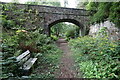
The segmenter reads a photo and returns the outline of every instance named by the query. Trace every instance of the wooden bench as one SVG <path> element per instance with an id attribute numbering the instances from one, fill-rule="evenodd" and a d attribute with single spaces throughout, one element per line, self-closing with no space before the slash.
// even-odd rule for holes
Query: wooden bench
<path id="1" fill-rule="evenodd" d="M 19 70 L 21 76 L 22 75 L 29 75 L 31 71 L 31 69 L 33 65 L 37 60 L 37 58 L 35 58 L 31 57 L 30 51 L 28 50 L 26 51 L 20 55 L 16 58 L 18 65 L 20 66 L 18 70 Z"/>

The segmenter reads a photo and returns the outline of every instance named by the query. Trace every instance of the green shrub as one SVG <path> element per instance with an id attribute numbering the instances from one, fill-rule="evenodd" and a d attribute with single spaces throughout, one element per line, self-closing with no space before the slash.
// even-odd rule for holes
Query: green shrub
<path id="1" fill-rule="evenodd" d="M 89 2 L 86 7 L 90 12 L 89 14 L 91 14 L 90 19 L 90 23 L 95 24 L 93 23 L 98 23 L 102 22 L 106 20 L 109 20 L 113 22 L 116 26 L 117 27 L 119 27 L 120 25 L 119 21 L 120 13 L 119 15 L 120 3 L 118 2 Z"/>
<path id="2" fill-rule="evenodd" d="M 74 53 L 73 55 L 77 64 L 79 64 L 78 66 L 83 73 L 84 73 L 84 77 L 87 78 L 109 78 L 111 79 L 116 78 L 120 78 L 120 65 L 119 61 L 120 53 L 119 55 L 120 45 L 119 46 L 118 41 L 111 41 L 107 39 L 109 38 L 105 37 L 99 37 L 95 38 L 87 36 L 84 37 L 75 39 L 76 40 L 70 40 L 69 45 L 70 43 L 71 49 Z"/>
<path id="3" fill-rule="evenodd" d="M 0 45 L 1 50 L 0 57 L 2 56 L 2 61 L 1 59 L 0 63 L 2 66 L 2 76 L 0 73 L 0 78 L 5 78 L 14 77 L 18 76 L 19 72 L 17 72 L 19 65 L 16 65 L 16 60 L 15 60 L 17 56 L 21 54 L 23 52 L 29 49 L 33 56 L 38 57 L 39 57 L 39 60 L 43 60 L 45 58 L 45 53 L 46 54 L 53 51 L 53 53 L 56 53 L 60 51 L 55 47 L 49 44 L 53 42 L 52 41 L 47 35 L 43 34 L 43 29 L 41 28 L 36 28 L 31 30 L 26 30 L 25 26 L 26 22 L 30 22 L 30 25 L 32 22 L 32 24 L 37 21 L 36 19 L 38 19 L 37 17 L 38 13 L 37 11 L 34 13 L 36 17 L 37 18 L 34 19 L 35 21 L 32 20 L 30 16 L 33 11 L 29 10 L 26 11 L 29 11 L 29 14 L 20 15 L 24 13 L 25 9 L 17 9 L 17 7 L 13 4 L 0 4 L 0 6 L 2 10 L 2 15 L 1 13 L 0 18 L 2 21 L 3 31 L 1 35 L 0 33 L 0 37 L 2 34 L 2 40 L 0 40 L 1 44 Z M 58 59 L 54 56 L 56 55 L 51 55 L 50 59 L 54 61 L 53 59 Z M 6 14 L 7 11 L 11 11 L 12 14 Z M 14 14 L 17 17 L 15 18 L 14 19 Z M 38 27 L 38 25 L 33 25 L 36 27 Z M 47 61 L 43 61 L 43 63 L 45 62 Z M 56 49 L 51 49 L 54 48 Z M 44 55 L 40 55 L 43 54 L 44 54 Z M 1 70 L 1 66 L 0 68 Z M 27 16 L 29 17 L 26 17 Z M 15 31 L 16 30 L 18 31 Z"/>
<path id="4" fill-rule="evenodd" d="M 73 28 L 71 28 L 65 33 L 67 38 L 74 38 L 75 36 L 75 29 Z"/>
<path id="5" fill-rule="evenodd" d="M 52 42 L 52 40 L 46 35 L 40 33 L 39 29 L 34 31 L 29 32 L 31 31 L 24 30 L 20 29 L 22 30 L 17 30 L 16 33 L 15 33 L 11 31 L 11 34 L 4 31 L 3 32 L 1 39 L 2 37 L 2 44 L 0 44 L 0 48 L 2 48 L 0 55 L 1 57 L 2 55 L 2 62 L 1 60 L 0 64 L 2 64 L 2 69 L 3 69 L 2 73 L 1 78 L 7 78 L 11 77 L 15 76 L 14 77 L 18 76 L 19 72 L 17 72 L 18 70 L 19 65 L 17 65 L 16 58 L 19 55 L 23 52 L 27 50 L 31 50 L 30 51 L 34 57 L 35 57 L 39 58 L 40 62 L 43 61 L 42 63 L 43 63 L 47 62 L 45 61 L 46 59 L 49 61 L 46 61 L 54 64 L 56 62 L 57 62 L 58 59 L 60 54 L 59 55 L 60 51 L 56 46 L 51 44 Z"/>
<path id="6" fill-rule="evenodd" d="M 18 43 L 18 39 L 16 35 L 12 36 L 10 36 L 6 33 L 3 33 L 2 36 L 2 43 L 0 45 L 1 50 L 2 48 L 0 55 L 1 57 L 2 55 L 2 61 L 1 59 L 0 63 L 2 66 L 2 75 L 0 75 L 1 78 L 6 78 L 11 77 L 17 75 L 16 73 L 18 73 L 16 68 L 18 67 L 17 62 L 16 64 L 16 59 L 15 54 L 18 49 L 17 50 Z"/>
<path id="7" fill-rule="evenodd" d="M 51 35 L 51 37 L 54 41 L 58 40 L 58 37 L 54 35 Z"/>

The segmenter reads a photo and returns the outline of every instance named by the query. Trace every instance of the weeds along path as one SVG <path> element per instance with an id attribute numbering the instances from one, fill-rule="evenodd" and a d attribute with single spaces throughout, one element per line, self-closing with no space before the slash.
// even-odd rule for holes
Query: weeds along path
<path id="1" fill-rule="evenodd" d="M 63 51 L 63 54 L 60 60 L 59 67 L 58 71 L 56 72 L 55 73 L 57 78 L 76 78 L 76 76 L 78 72 L 75 70 L 74 65 L 74 61 L 72 57 L 72 54 L 68 46 L 68 43 L 64 40 L 66 39 L 59 39 L 56 43 L 59 48 Z"/>

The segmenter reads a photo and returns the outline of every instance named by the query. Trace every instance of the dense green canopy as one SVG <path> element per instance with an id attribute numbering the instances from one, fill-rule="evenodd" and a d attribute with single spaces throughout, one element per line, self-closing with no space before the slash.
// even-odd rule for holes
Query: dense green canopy
<path id="1" fill-rule="evenodd" d="M 100 3 L 96 2 L 91 2 L 86 5 L 86 6 L 88 10 L 92 11 L 91 18 L 90 16 L 91 23 L 93 23 L 97 22 L 98 23 L 106 20 L 110 20 L 111 21 L 115 24 L 116 24 L 117 27 L 119 27 L 120 25 L 119 21 L 120 23 L 120 13 L 119 15 L 120 11 L 120 2 L 98 2 Z"/>

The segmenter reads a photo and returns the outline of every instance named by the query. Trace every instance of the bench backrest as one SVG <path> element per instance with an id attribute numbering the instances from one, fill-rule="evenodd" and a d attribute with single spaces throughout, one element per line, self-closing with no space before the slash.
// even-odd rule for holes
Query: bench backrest
<path id="1" fill-rule="evenodd" d="M 28 50 L 26 51 L 17 57 L 16 59 L 18 62 L 18 64 L 22 64 L 21 65 L 30 58 L 30 51 Z"/>

